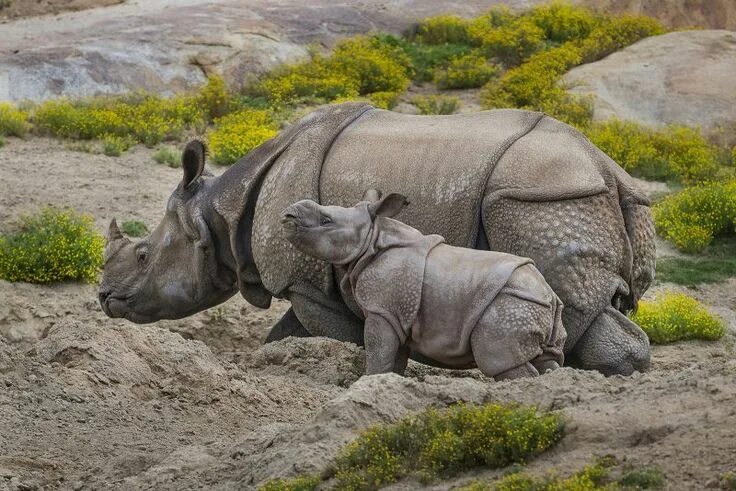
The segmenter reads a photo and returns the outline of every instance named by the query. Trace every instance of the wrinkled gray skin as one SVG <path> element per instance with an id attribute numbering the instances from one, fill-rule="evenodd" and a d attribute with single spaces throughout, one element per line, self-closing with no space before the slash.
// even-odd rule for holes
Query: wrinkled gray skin
<path id="1" fill-rule="evenodd" d="M 182 159 L 184 178 L 170 197 L 162 223 L 147 237 L 134 244 L 126 239 L 111 224 L 104 273 L 99 293 L 106 314 L 140 323 L 166 318 L 180 318 L 222 302 L 239 291 L 253 305 L 266 309 L 273 296 L 288 299 L 293 306 L 269 334 L 268 341 L 292 335 L 322 335 L 362 344 L 363 314 L 341 294 L 334 268 L 297 250 L 286 238 L 280 223 L 280 211 L 301 198 L 338 206 L 353 206 L 368 188 L 392 189 L 412 198 L 412 205 L 401 212 L 398 219 L 426 234 L 442 235 L 449 245 L 499 251 L 530 258 L 565 305 L 563 323 L 567 331 L 566 362 L 608 374 L 629 374 L 649 366 L 649 345 L 645 333 L 625 316 L 649 286 L 654 276 L 654 232 L 648 200 L 621 168 L 572 128 L 537 112 L 502 110 L 447 116 L 410 116 L 379 110 L 361 104 L 347 103 L 318 109 L 254 150 L 217 178 L 204 173 L 204 146 L 195 140 L 186 147 Z"/>
<path id="2" fill-rule="evenodd" d="M 478 367 L 485 375 L 501 380 L 532 376 L 558 368 L 564 361 L 563 350 L 566 334 L 561 322 L 562 304 L 530 260 L 502 253 L 449 246 L 437 235 L 425 236 L 415 229 L 393 219 L 408 203 L 406 197 L 396 193 L 380 198 L 380 191 L 368 190 L 362 201 L 353 207 L 322 206 L 311 200 L 301 200 L 282 211 L 282 223 L 287 239 L 304 253 L 335 265 L 342 275 L 340 286 L 344 296 L 353 298 L 365 317 L 364 338 L 367 375 L 394 371 L 403 375 L 411 350 L 454 368 Z"/>

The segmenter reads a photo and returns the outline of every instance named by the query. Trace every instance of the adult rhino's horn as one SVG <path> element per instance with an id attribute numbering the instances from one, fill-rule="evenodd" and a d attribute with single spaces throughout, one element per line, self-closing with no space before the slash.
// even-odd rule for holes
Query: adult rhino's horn
<path id="1" fill-rule="evenodd" d="M 107 239 L 108 243 L 124 238 L 124 237 L 119 228 L 115 219 L 113 217 L 108 228 Z"/>

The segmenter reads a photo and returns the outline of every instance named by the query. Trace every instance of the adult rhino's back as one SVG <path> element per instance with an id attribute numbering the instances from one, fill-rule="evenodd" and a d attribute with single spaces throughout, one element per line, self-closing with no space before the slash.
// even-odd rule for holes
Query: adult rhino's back
<path id="1" fill-rule="evenodd" d="M 320 202 L 348 206 L 357 201 L 365 189 L 376 188 L 388 192 L 397 191 L 407 195 L 412 203 L 398 218 L 426 233 L 442 234 L 450 244 L 471 247 L 477 244 L 480 220 L 480 209 L 484 197 L 514 194 L 563 199 L 571 194 L 588 195 L 606 191 L 606 185 L 601 168 L 607 158 L 574 129 L 539 113 L 516 110 L 498 110 L 448 116 L 415 116 L 377 110 L 368 112 L 345 129 L 335 141 L 323 164 L 320 179 Z"/>

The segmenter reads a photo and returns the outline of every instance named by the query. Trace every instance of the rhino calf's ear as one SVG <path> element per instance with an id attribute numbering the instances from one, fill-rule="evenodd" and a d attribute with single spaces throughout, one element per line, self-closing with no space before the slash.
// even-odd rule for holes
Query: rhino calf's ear
<path id="1" fill-rule="evenodd" d="M 203 141 L 199 140 L 191 140 L 186 146 L 182 154 L 183 179 L 181 184 L 183 188 L 186 188 L 199 178 L 202 174 L 205 168 L 205 159 L 207 151 L 206 147 Z"/>
<path id="2" fill-rule="evenodd" d="M 368 211 L 372 217 L 376 217 L 380 216 L 385 217 L 392 217 L 398 214 L 403 208 L 409 204 L 407 197 L 401 194 L 396 193 L 392 193 L 368 205 Z"/>

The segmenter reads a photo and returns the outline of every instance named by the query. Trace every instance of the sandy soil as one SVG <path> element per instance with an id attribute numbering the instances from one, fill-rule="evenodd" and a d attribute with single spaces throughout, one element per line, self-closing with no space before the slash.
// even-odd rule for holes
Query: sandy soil
<path id="1" fill-rule="evenodd" d="M 5 0 L 5 4 L 0 2 L 0 19 L 5 18 L 12 19 L 50 14 L 56 14 L 66 11 L 76 11 L 122 3 L 125 0 Z"/>
<path id="2" fill-rule="evenodd" d="M 219 489 L 250 489 L 267 478 L 321 469 L 343 443 L 368 424 L 391 421 L 429 405 L 441 406 L 454 401 L 518 401 L 564 412 L 569 421 L 569 432 L 560 445 L 528 465 L 533 472 L 571 472 L 591 462 L 593 456 L 610 454 L 627 463 L 659 466 L 667 477 L 669 489 L 697 489 L 720 486 L 720 475 L 736 467 L 736 278 L 724 284 L 705 286 L 689 291 L 726 319 L 730 330 L 725 338 L 713 343 L 693 342 L 653 348 L 653 367 L 648 373 L 607 379 L 596 373 L 565 368 L 533 380 L 494 383 L 473 372 L 447 372 L 412 364 L 407 378 L 391 375 L 360 378 L 364 355 L 358 347 L 324 339 L 292 339 L 261 347 L 263 337 L 289 305 L 281 301 L 265 312 L 236 299 L 187 319 L 140 326 L 106 318 L 95 300 L 95 286 L 71 284 L 44 286 L 0 282 L 0 489 L 60 488 L 65 489 L 191 489 L 204 486 Z M 156 224 L 168 195 L 180 177 L 180 171 L 153 163 L 151 150 L 139 146 L 119 159 L 73 152 L 57 141 L 35 138 L 26 141 L 10 138 L 0 152 L 0 229 L 8 228 L 15 218 L 47 204 L 70 206 L 93 214 L 101 230 L 110 218 L 142 220 L 150 226 Z M 498 472 L 484 471 L 433 486 L 444 490 L 477 477 L 493 477 Z M 404 482 L 392 489 L 415 489 L 419 483 Z"/>

